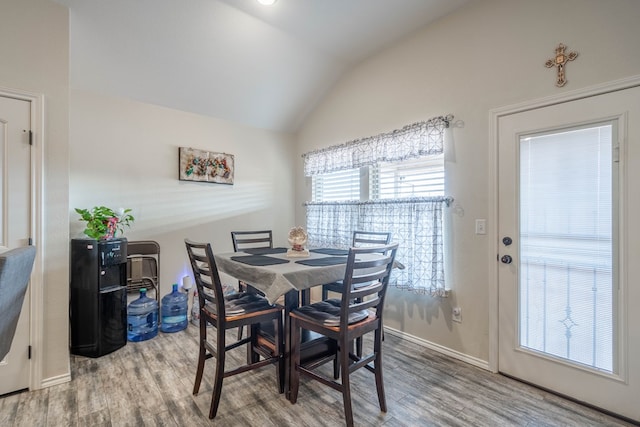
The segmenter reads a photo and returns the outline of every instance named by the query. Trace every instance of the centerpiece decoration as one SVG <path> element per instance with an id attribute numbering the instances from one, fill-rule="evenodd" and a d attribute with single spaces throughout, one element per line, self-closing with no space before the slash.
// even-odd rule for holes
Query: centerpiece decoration
<path id="1" fill-rule="evenodd" d="M 93 239 L 101 240 L 114 238 L 118 232 L 123 233 L 125 226 L 129 228 L 135 219 L 131 214 L 131 209 L 120 208 L 117 212 L 105 206 L 98 206 L 91 209 L 92 210 L 75 208 L 75 211 L 81 216 L 80 221 L 86 221 L 86 227 L 83 232 L 87 236 Z"/>
<path id="2" fill-rule="evenodd" d="M 306 231 L 302 227 L 298 226 L 293 228 L 289 231 L 288 238 L 289 243 L 292 245 L 292 248 L 287 250 L 287 257 L 309 257 L 309 251 L 303 246 L 307 243 L 308 237 Z"/>

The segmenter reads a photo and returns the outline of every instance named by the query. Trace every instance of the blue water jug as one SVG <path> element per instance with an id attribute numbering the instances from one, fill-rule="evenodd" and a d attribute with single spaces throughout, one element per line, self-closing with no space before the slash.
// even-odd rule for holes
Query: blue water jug
<path id="1" fill-rule="evenodd" d="M 172 292 L 164 296 L 161 303 L 161 331 L 170 333 L 184 330 L 188 324 L 187 310 L 188 304 L 188 297 L 186 293 L 179 292 L 177 283 L 172 285 Z"/>
<path id="2" fill-rule="evenodd" d="M 158 305 L 157 301 L 146 296 L 146 288 L 140 289 L 140 297 L 129 304 L 127 308 L 127 320 L 128 324 L 127 333 L 127 337 L 128 341 L 136 342 L 148 340 L 156 336 L 158 332 Z"/>

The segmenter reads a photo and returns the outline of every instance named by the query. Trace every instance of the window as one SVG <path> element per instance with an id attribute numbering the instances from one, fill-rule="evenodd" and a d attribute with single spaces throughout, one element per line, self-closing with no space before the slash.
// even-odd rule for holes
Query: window
<path id="1" fill-rule="evenodd" d="M 520 344 L 524 347 L 610 372 L 614 369 L 615 282 L 614 250 L 616 246 L 614 230 L 615 168 L 617 164 L 612 158 L 614 127 L 612 121 L 546 133 L 521 136 L 520 141 L 520 283 L 519 288 Z"/>
<path id="2" fill-rule="evenodd" d="M 325 202 L 329 201 L 350 200 L 360 200 L 360 173 L 359 169 L 349 169 L 343 171 L 333 172 L 314 176 L 312 179 L 312 200 Z"/>
<path id="3" fill-rule="evenodd" d="M 452 115 L 406 126 L 399 130 L 314 151 L 303 156 L 305 175 L 312 177 L 312 201 L 306 204 L 307 228 L 310 247 L 348 247 L 354 230 L 392 232 L 392 241 L 400 243 L 396 258 L 406 268 L 393 270 L 391 284 L 397 288 L 438 296 L 446 296 L 444 268 L 443 206 L 450 201 L 444 194 L 444 132 Z"/>
<path id="4" fill-rule="evenodd" d="M 397 162 L 385 162 L 376 164 L 372 169 L 369 181 L 371 199 L 385 199 L 440 196 L 444 196 L 444 155 L 440 154 L 423 158 L 413 159 Z"/>
<path id="5" fill-rule="evenodd" d="M 444 156 L 441 154 L 422 158 L 391 162 L 380 162 L 373 166 L 315 175 L 312 179 L 312 200 L 316 202 L 324 202 L 346 200 L 370 200 L 444 196 Z"/>

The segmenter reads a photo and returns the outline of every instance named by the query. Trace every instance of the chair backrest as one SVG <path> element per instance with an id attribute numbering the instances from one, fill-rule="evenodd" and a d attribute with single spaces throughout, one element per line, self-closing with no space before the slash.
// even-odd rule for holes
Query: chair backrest
<path id="1" fill-rule="evenodd" d="M 129 291 L 136 290 L 145 287 L 147 288 L 152 287 L 159 290 L 160 245 L 155 241 L 146 240 L 144 241 L 128 241 L 127 246 L 127 286 Z"/>
<path id="2" fill-rule="evenodd" d="M 36 252 L 35 246 L 29 246 L 12 249 L 0 254 L 0 360 L 2 360 L 9 351 L 14 337 L 18 321 L 34 263 Z"/>
<path id="3" fill-rule="evenodd" d="M 350 248 L 347 260 L 347 265 L 343 282 L 344 286 L 341 305 L 341 327 L 346 327 L 349 323 L 349 319 L 359 312 L 368 309 L 373 309 L 378 320 L 382 317 L 382 311 L 390 276 L 394 263 L 398 246 L 398 243 L 386 245 L 358 248 Z"/>
<path id="4" fill-rule="evenodd" d="M 200 309 L 201 311 L 207 304 L 211 307 L 208 311 L 217 313 L 219 319 L 224 319 L 225 313 L 225 304 L 223 291 L 221 282 L 211 247 L 210 243 L 200 243 L 185 239 L 185 243 L 198 293 Z"/>
<path id="5" fill-rule="evenodd" d="M 152 255 L 160 255 L 160 248 L 159 244 L 155 241 L 147 240 L 142 240 L 138 241 L 128 241 L 127 246 L 127 254 Z"/>
<path id="6" fill-rule="evenodd" d="M 358 231 L 354 231 L 353 234 L 352 247 L 361 247 L 377 245 L 377 246 L 384 245 L 388 245 L 391 240 L 391 232 L 378 232 Z"/>
<path id="7" fill-rule="evenodd" d="M 233 244 L 234 252 L 242 251 L 243 249 L 256 248 L 273 248 L 272 230 L 263 230 L 261 231 L 232 231 L 231 234 Z"/>

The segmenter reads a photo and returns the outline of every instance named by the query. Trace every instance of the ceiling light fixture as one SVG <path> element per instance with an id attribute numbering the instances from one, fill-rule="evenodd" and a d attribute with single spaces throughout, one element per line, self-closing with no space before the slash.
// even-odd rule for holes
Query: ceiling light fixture
<path id="1" fill-rule="evenodd" d="M 277 0 L 256 0 L 261 4 L 266 6 L 270 6 L 274 4 Z"/>

